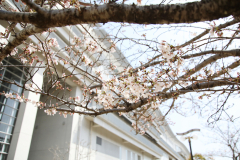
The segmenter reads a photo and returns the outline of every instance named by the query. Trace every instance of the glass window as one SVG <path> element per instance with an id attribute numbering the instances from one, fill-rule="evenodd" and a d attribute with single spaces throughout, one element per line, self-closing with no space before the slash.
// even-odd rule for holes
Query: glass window
<path id="1" fill-rule="evenodd" d="M 8 98 L 4 97 L 6 96 L 0 95 L 0 154 L 0 160 L 4 160 L 7 159 L 7 154 L 9 150 L 10 144 L 11 136 L 14 126 L 17 114 L 19 103 L 19 102 L 13 99 Z M 14 81 L 20 85 L 24 83 L 25 76 L 23 73 L 23 68 L 21 67 L 16 67 L 8 66 L 10 67 L 1 68 L 0 71 L 0 78 L 6 80 L 10 81 Z M 10 84 L 5 82 L 1 83 L 0 81 L 0 92 L 10 93 L 17 92 L 20 96 L 22 93 L 22 88 L 19 87 L 13 84 Z M 20 65 L 21 63 L 14 59 L 10 57 L 4 59 L 3 64 L 6 65 Z"/>
<path id="2" fill-rule="evenodd" d="M 4 113 L 11 116 L 15 116 L 17 111 L 17 110 L 7 106 L 5 106 L 4 109 Z"/>
<path id="3" fill-rule="evenodd" d="M 0 143 L 0 151 L 2 151 L 3 145 L 5 144 Z"/>
<path id="4" fill-rule="evenodd" d="M 8 128 L 8 125 L 0 123 L 0 131 L 3 132 L 7 132 Z"/>
<path id="5" fill-rule="evenodd" d="M 3 132 L 10 134 L 11 134 L 12 128 L 13 127 L 6 124 L 0 123 L 0 131 Z"/>
<path id="6" fill-rule="evenodd" d="M 96 142 L 98 145 L 102 145 L 102 139 L 99 137 L 96 138 Z"/>
<path id="7" fill-rule="evenodd" d="M 3 160 L 7 160 L 7 155 L 5 154 L 0 154 L 0 159 Z"/>
<path id="8" fill-rule="evenodd" d="M 6 143 L 4 146 L 3 152 L 8 153 L 9 147 L 8 143 L 7 145 Z"/>
<path id="9" fill-rule="evenodd" d="M 7 115 L 3 114 L 2 117 L 1 121 L 7 124 L 12 125 L 14 124 L 15 120 L 15 118 L 13 117 L 11 117 Z"/>
<path id="10" fill-rule="evenodd" d="M 5 134 L 0 132 L 0 144 L 1 142 L 8 143 L 10 142 L 10 135 Z"/>
<path id="11" fill-rule="evenodd" d="M 13 108 L 17 108 L 18 106 L 18 102 L 12 99 L 8 98 L 6 101 L 6 105 L 7 105 Z"/>

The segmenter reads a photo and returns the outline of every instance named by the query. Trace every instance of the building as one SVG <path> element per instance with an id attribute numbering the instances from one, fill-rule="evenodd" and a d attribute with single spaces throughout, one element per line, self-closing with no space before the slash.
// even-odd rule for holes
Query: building
<path id="1" fill-rule="evenodd" d="M 136 135 L 131 126 L 131 121 L 126 117 L 113 114 L 109 114 L 96 117 L 90 117 L 82 115 L 76 115 L 70 116 L 66 119 L 59 115 L 51 116 L 47 116 L 43 110 L 39 110 L 33 103 L 20 103 L 13 99 L 0 95 L 0 103 L 1 107 L 0 120 L 0 160 L 50 160 L 54 159 L 78 160 L 82 159 L 91 160 L 155 160 L 159 159 L 164 160 L 176 159 L 181 160 L 188 158 L 189 153 L 186 148 L 175 136 L 168 125 L 164 125 L 157 131 L 153 126 L 147 131 L 145 135 Z M 24 67 L 18 66 L 14 67 L 10 65 L 21 65 L 20 62 L 8 56 L 2 64 L 10 66 L 1 68 L 0 73 L 1 77 L 0 92 L 16 92 L 20 94 L 23 92 L 21 88 L 13 84 L 6 83 L 4 80 L 9 81 L 14 81 L 21 86 L 26 79 Z M 56 28 L 56 32 L 49 35 L 57 39 L 58 43 L 63 47 L 67 45 L 68 36 L 81 35 L 83 31 L 82 25 L 70 27 Z M 39 68 L 33 79 L 38 86 L 44 86 L 46 78 L 43 75 L 44 69 Z M 50 103 L 47 97 L 38 95 L 24 90 L 26 98 L 36 101 L 41 100 L 45 100 Z M 68 85 L 72 89 L 71 96 L 81 95 L 82 89 L 69 81 Z M 98 36 L 107 34 L 102 29 L 93 29 L 88 25 L 83 25 L 90 30 L 92 35 Z M 112 54 L 112 59 L 117 59 L 125 57 L 118 51 Z M 119 70 L 129 65 L 127 61 L 117 65 Z M 9 25 L 5 22 L 0 22 L 1 25 L 0 30 L 2 31 Z M 36 37 L 30 37 L 35 44 L 39 41 Z M 109 46 L 108 42 L 102 41 L 102 45 Z M 38 39 L 44 38 L 45 35 L 39 35 Z M 11 5 L 10 1 L 5 1 L 6 5 Z M 160 117 L 161 113 L 159 109 L 157 113 Z M 16 26 L 17 31 L 22 26 Z"/>

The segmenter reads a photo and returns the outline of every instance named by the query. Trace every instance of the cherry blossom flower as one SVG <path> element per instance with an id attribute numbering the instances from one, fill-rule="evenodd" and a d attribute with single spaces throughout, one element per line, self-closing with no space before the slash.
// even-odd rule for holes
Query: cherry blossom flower
<path id="1" fill-rule="evenodd" d="M 33 85 L 29 84 L 25 84 L 25 88 L 27 89 L 31 89 L 31 86 Z"/>
<path id="2" fill-rule="evenodd" d="M 213 25 L 210 29 L 209 33 L 212 38 L 214 35 L 214 28 Z"/>
<path id="3" fill-rule="evenodd" d="M 85 100 L 81 102 L 81 105 L 85 107 L 87 105 L 87 101 Z"/>
<path id="4" fill-rule="evenodd" d="M 67 118 L 67 114 L 69 114 L 65 111 L 66 112 L 62 112 L 64 113 L 62 114 L 64 118 Z"/>
<path id="5" fill-rule="evenodd" d="M 50 109 L 44 110 L 45 113 L 47 113 L 47 115 L 52 115 L 52 113 Z"/>
<path id="6" fill-rule="evenodd" d="M 80 97 L 78 95 L 76 98 L 75 96 L 75 100 L 78 104 L 80 101 Z"/>
<path id="7" fill-rule="evenodd" d="M 21 59 L 22 63 L 24 63 L 24 65 L 27 61 L 27 59 L 23 57 Z"/>
<path id="8" fill-rule="evenodd" d="M 12 93 L 8 93 L 8 95 L 6 92 L 5 97 L 8 98 L 13 98 L 13 97 Z"/>
<path id="9" fill-rule="evenodd" d="M 47 109 L 43 111 L 46 113 L 48 114 L 46 115 L 53 115 L 54 116 L 57 112 L 56 108 L 50 108 L 52 109 Z M 61 115 L 60 113 L 62 112 L 58 113 Z"/>
<path id="10" fill-rule="evenodd" d="M 19 102 L 23 102 L 23 100 L 17 93 L 16 95 L 16 99 L 20 100 L 19 101 Z"/>
<path id="11" fill-rule="evenodd" d="M 51 47 L 51 46 L 55 47 L 59 47 L 59 45 L 56 38 L 50 38 L 48 41 L 49 46 Z M 69 3 L 68 1 L 67 3 Z M 68 7 L 67 6 L 67 8 L 68 8 Z"/>
<path id="12" fill-rule="evenodd" d="M 14 48 L 10 54 L 11 56 L 15 56 L 18 52 L 18 49 L 16 47 L 15 50 Z"/>

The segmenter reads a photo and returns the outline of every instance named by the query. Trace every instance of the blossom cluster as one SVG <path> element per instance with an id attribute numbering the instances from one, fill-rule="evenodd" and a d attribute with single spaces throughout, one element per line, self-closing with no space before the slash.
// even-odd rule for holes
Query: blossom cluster
<path id="1" fill-rule="evenodd" d="M 169 64 L 171 67 L 176 60 L 177 62 L 177 67 L 179 67 L 183 65 L 184 61 L 180 56 L 178 56 L 175 54 L 174 53 L 175 48 L 167 43 L 166 41 L 162 41 L 162 42 L 159 46 L 160 49 L 163 57 L 164 58 L 166 59 L 168 64 Z"/>
<path id="2" fill-rule="evenodd" d="M 161 81 L 162 80 L 161 76 L 165 74 L 166 73 L 158 73 L 159 77 L 154 77 L 156 73 L 154 69 L 150 70 L 151 71 L 143 70 L 144 71 L 139 70 L 135 73 L 132 73 L 135 71 L 131 68 L 129 68 L 125 70 L 125 72 L 121 75 L 123 76 L 118 78 L 114 77 L 108 81 L 106 81 L 101 85 L 103 86 L 101 90 L 99 88 L 97 91 L 97 96 L 95 96 L 95 98 L 99 103 L 103 105 L 105 109 L 114 107 L 115 106 L 117 101 L 125 100 L 129 103 L 136 103 L 142 99 L 146 98 L 150 98 L 154 97 L 157 93 L 162 91 L 162 89 L 167 88 L 172 84 L 171 82 Z"/>

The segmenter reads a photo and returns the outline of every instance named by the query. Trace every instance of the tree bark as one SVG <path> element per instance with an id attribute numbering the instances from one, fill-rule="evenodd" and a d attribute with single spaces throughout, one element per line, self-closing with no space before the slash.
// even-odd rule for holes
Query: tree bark
<path id="1" fill-rule="evenodd" d="M 8 43 L 5 47 L 0 50 L 0 61 L 1 63 L 3 59 L 9 55 L 14 48 L 23 43 L 23 41 L 25 41 L 28 37 L 37 33 L 40 33 L 46 30 L 46 28 L 38 28 L 34 26 L 28 26 L 28 27 L 24 29 L 15 35 L 15 38 L 14 38 L 8 42 Z"/>
<path id="2" fill-rule="evenodd" d="M 46 12 L 43 16 L 41 13 L 24 13 L 4 11 L 2 9 L 0 12 L 0 19 L 2 20 L 18 22 L 30 23 L 35 25 L 39 27 L 59 27 L 69 25 L 73 25 L 85 23 L 97 23 L 118 22 L 122 22 L 142 24 L 159 24 L 182 23 L 190 23 L 204 21 L 209 21 L 230 16 L 231 15 L 236 16 L 240 15 L 240 9 L 239 11 L 240 1 L 238 0 L 203 0 L 200 2 L 195 2 L 183 4 L 159 5 L 138 6 L 134 4 L 130 5 L 119 4 L 115 3 L 111 3 L 100 5 L 95 5 L 91 7 L 84 7 L 77 9 L 76 8 L 57 10 L 50 10 L 42 9 Z"/>

